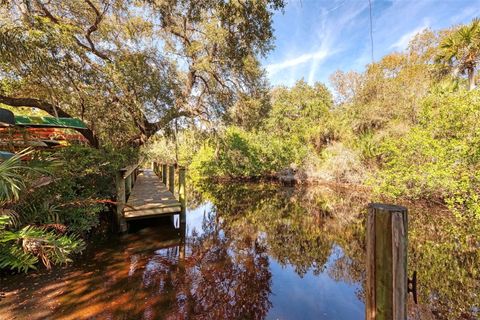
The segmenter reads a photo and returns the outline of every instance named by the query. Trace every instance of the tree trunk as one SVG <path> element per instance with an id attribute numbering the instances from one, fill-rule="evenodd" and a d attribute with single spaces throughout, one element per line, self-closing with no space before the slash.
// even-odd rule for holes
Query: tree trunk
<path id="1" fill-rule="evenodd" d="M 468 90 L 470 91 L 474 89 L 475 87 L 475 70 L 473 68 L 469 68 L 468 71 Z"/>

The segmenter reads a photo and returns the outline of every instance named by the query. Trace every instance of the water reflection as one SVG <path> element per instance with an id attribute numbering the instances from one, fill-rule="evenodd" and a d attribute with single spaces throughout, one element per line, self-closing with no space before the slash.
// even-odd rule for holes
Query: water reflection
<path id="1" fill-rule="evenodd" d="M 198 204 L 187 212 L 187 221 L 179 221 L 180 217 L 141 221 L 132 225 L 132 233 L 110 239 L 92 249 L 72 266 L 27 276 L 19 275 L 2 279 L 2 286 L 7 296 L 0 304 L 0 318 L 5 319 L 296 319 L 362 319 L 364 315 L 363 291 L 365 250 L 364 209 L 368 199 L 367 195 L 349 190 L 322 187 L 305 189 L 286 188 L 268 184 L 207 185 L 188 197 Z M 427 231 L 429 212 L 421 209 L 422 214 L 410 213 L 410 270 L 416 269 L 420 276 L 421 306 L 409 306 L 411 319 L 476 319 L 478 302 L 478 252 L 469 247 L 454 252 L 445 245 L 449 240 L 444 230 L 453 223 L 443 215 L 438 215 L 435 231 Z M 459 264 L 463 269 L 446 269 Z M 462 237 L 457 225 L 457 237 Z"/>

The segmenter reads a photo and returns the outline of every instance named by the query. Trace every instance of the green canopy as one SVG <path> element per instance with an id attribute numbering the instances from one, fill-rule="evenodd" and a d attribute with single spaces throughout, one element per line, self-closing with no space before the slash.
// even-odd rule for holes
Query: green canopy
<path id="1" fill-rule="evenodd" d="M 36 127 L 66 128 L 79 129 L 87 129 L 86 125 L 80 120 L 75 118 L 61 118 L 51 117 L 29 116 L 15 116 L 15 125 L 21 126 Z"/>

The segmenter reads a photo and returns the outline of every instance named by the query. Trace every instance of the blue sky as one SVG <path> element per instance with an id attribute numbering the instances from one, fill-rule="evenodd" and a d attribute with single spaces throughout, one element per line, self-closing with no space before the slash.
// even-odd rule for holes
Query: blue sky
<path id="1" fill-rule="evenodd" d="M 346 71 L 351 70 L 361 71 L 371 60 L 369 9 L 368 0 L 289 0 L 283 14 L 279 12 L 274 15 L 275 41 L 275 49 L 262 62 L 267 71 L 270 82 L 274 85 L 291 85 L 296 81 L 303 78 L 310 83 L 317 81 L 328 83 L 329 76 L 338 69 Z M 374 55 L 375 61 L 390 52 L 404 50 L 413 36 L 425 28 L 440 29 L 456 24 L 470 22 L 474 16 L 480 16 L 480 0 L 398 0 L 388 1 L 372 0 Z"/>

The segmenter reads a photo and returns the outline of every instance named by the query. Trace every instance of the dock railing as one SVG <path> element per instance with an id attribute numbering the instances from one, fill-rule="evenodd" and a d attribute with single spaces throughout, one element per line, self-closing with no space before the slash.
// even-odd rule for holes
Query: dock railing
<path id="1" fill-rule="evenodd" d="M 152 165 L 153 170 L 155 173 L 162 181 L 168 189 L 177 199 L 181 204 L 181 221 L 185 221 L 184 217 L 186 212 L 186 168 L 175 164 L 167 163 L 153 162 Z M 177 177 L 178 185 L 178 189 L 175 188 L 176 175 Z"/>
<path id="2" fill-rule="evenodd" d="M 116 174 L 115 180 L 116 188 L 116 215 L 117 225 L 120 232 L 127 232 L 127 224 L 123 212 L 127 201 L 133 187 L 137 179 L 139 172 L 139 163 L 122 168 Z"/>

